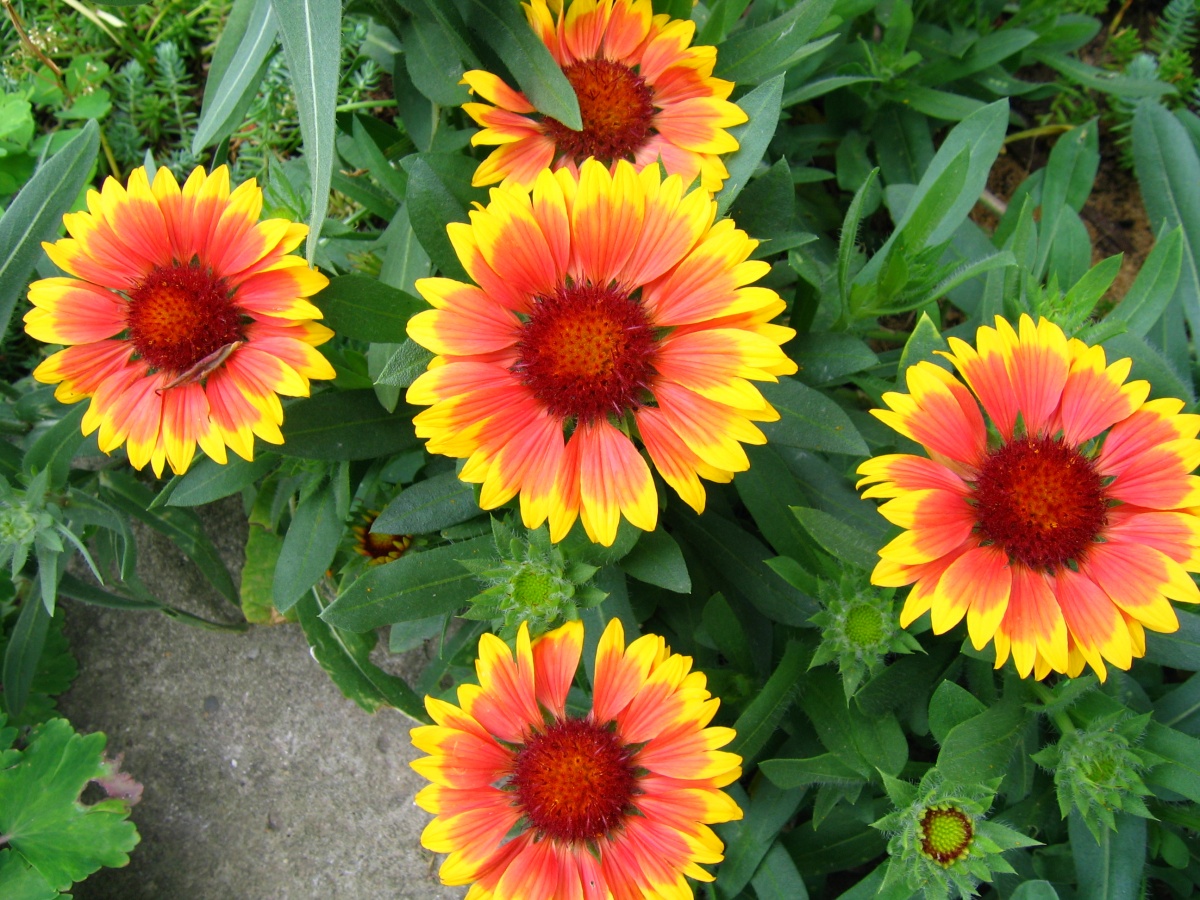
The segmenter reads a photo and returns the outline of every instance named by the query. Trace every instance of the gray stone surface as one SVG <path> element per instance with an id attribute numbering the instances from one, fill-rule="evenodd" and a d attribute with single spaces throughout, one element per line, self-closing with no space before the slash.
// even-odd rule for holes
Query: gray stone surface
<path id="1" fill-rule="evenodd" d="M 434 857 L 419 847 L 419 834 L 429 817 L 411 802 L 424 782 L 407 765 L 416 754 L 407 738 L 412 722 L 392 709 L 370 716 L 345 699 L 313 659 L 298 626 L 258 627 L 244 634 L 214 632 L 180 624 L 161 615 L 104 610 L 68 602 L 67 632 L 82 673 L 59 705 L 80 732 L 105 731 L 111 753 L 124 753 L 124 768 L 145 785 L 143 799 L 132 811 L 143 839 L 126 869 L 103 870 L 75 887 L 77 900 L 246 900 L 300 898 L 461 898 L 464 891 L 439 885 Z M 182 555 L 168 543 L 142 531 L 140 569 L 149 586 L 164 599 L 193 610 L 219 614 L 220 602 Z M 206 525 L 235 573 L 239 567 L 246 527 L 235 504 L 227 504 L 206 515 Z"/>

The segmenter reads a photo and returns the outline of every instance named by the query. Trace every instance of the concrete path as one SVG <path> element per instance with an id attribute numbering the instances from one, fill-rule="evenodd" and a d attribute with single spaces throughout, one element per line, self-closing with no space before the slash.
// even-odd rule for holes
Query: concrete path
<path id="1" fill-rule="evenodd" d="M 104 610 L 68 602 L 67 632 L 82 673 L 59 706 L 80 732 L 105 731 L 111 753 L 124 753 L 124 768 L 145 785 L 143 799 L 132 812 L 143 840 L 125 869 L 103 870 L 75 887 L 77 900 L 299 900 L 303 898 L 420 898 L 426 900 L 461 898 L 465 890 L 441 887 L 436 875 L 437 859 L 419 847 L 419 834 L 429 817 L 411 802 L 423 782 L 406 764 L 416 755 L 408 740 L 409 719 L 389 709 L 371 717 L 344 698 L 309 654 L 302 631 L 294 625 L 252 629 L 248 634 L 217 633 L 179 624 L 160 615 Z M 218 603 L 200 577 L 173 546 L 143 532 L 139 535 L 143 578 L 160 597 L 193 609 Z M 235 504 L 227 504 L 206 516 L 206 525 L 236 574 L 246 531 Z"/>

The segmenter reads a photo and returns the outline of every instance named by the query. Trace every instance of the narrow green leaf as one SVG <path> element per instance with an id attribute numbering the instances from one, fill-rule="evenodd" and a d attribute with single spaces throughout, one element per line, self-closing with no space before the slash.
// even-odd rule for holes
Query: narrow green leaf
<path id="1" fill-rule="evenodd" d="M 39 571 L 37 582 L 31 586 L 9 638 L 3 661 L 2 677 L 4 705 L 10 717 L 15 718 L 20 715 L 27 701 L 45 642 L 52 615 L 38 598 L 37 586 L 43 574 Z"/>
<path id="2" fill-rule="evenodd" d="M 413 430 L 411 416 L 403 409 L 392 415 L 379 404 L 372 389 L 347 391 L 328 391 L 287 406 L 283 428 L 285 443 L 279 450 L 282 455 L 314 459 L 343 460 L 369 459 L 389 455 L 417 447 L 419 443 Z"/>
<path id="3" fill-rule="evenodd" d="M 843 308 L 848 306 L 851 275 L 851 264 L 857 253 L 858 237 L 861 221 L 864 214 L 864 206 L 879 173 L 879 167 L 874 167 L 868 174 L 856 191 L 844 218 L 838 246 L 837 277 L 838 292 Z M 875 194 L 877 206 L 878 190 Z"/>
<path id="4" fill-rule="evenodd" d="M 342 0 L 271 0 L 288 64 L 296 97 L 298 118 L 311 180 L 312 205 L 306 251 L 307 262 L 313 262 L 327 208 L 335 157 L 335 113 L 339 76 Z"/>
<path id="5" fill-rule="evenodd" d="M 784 77 L 780 75 L 765 82 L 738 99 L 737 103 L 748 116 L 748 122 L 729 129 L 729 133 L 738 141 L 739 149 L 724 159 L 729 175 L 722 189 L 716 196 L 718 207 L 718 216 L 724 215 L 738 195 L 743 190 L 760 163 L 775 132 L 780 115 Z"/>
<path id="6" fill-rule="evenodd" d="M 1154 768 L 1146 778 L 1148 785 L 1163 787 L 1196 802 L 1200 802 L 1200 740 L 1152 721 L 1146 730 L 1145 749 L 1162 758 L 1163 762 Z"/>
<path id="7" fill-rule="evenodd" d="M 785 71 L 799 61 L 827 45 L 834 36 L 815 42 L 816 48 L 806 43 L 818 30 L 834 6 L 834 0 L 803 0 L 775 19 L 762 25 L 737 31 L 723 42 L 718 52 L 715 73 L 718 77 L 742 84 L 756 84 Z"/>
<path id="8" fill-rule="evenodd" d="M 246 620 L 252 624 L 269 624 L 278 619 L 273 597 L 273 583 L 283 542 L 283 537 L 253 522 L 249 526 L 245 549 L 245 562 L 242 570 L 239 589 L 241 609 Z"/>
<path id="9" fill-rule="evenodd" d="M 721 593 L 715 593 L 705 605 L 702 614 L 702 620 L 705 631 L 733 667 L 745 673 L 751 673 L 755 668 L 755 662 L 750 643 L 742 624 L 729 603 Z"/>
<path id="10" fill-rule="evenodd" d="M 41 242 L 53 239 L 62 223 L 62 215 L 68 211 L 87 181 L 99 148 L 99 130 L 95 121 L 88 121 L 82 130 L 34 173 L 0 219 L 0 338 L 6 337 L 17 297 L 25 291 L 29 277 L 42 253 Z"/>
<path id="11" fill-rule="evenodd" d="M 811 657 L 811 651 L 802 644 L 790 640 L 780 662 L 765 685 L 739 717 L 735 725 L 737 736 L 727 749 L 742 756 L 747 764 L 758 755 L 772 736 L 781 719 L 794 700 L 799 682 L 806 670 Z"/>
<path id="12" fill-rule="evenodd" d="M 759 386 L 765 397 L 780 414 L 780 421 L 763 424 L 762 429 L 770 441 L 790 447 L 859 456 L 869 454 L 867 446 L 843 409 L 826 395 L 784 375 L 777 383 L 766 383 Z"/>
<path id="13" fill-rule="evenodd" d="M 846 764 L 838 754 L 826 753 L 816 757 L 800 759 L 779 759 L 765 760 L 758 765 L 766 778 L 781 788 L 792 788 L 814 784 L 845 784 L 864 783 L 864 778 L 860 772 Z"/>
<path id="14" fill-rule="evenodd" d="M 344 694 L 367 712 L 374 712 L 384 705 L 393 706 L 419 722 L 430 722 L 422 701 L 403 679 L 385 672 L 369 661 L 369 654 L 375 643 L 375 636 L 346 633 L 324 621 L 320 616 L 321 609 L 311 590 L 296 605 L 298 617 L 313 656 Z"/>
<path id="15" fill-rule="evenodd" d="M 421 481 L 405 489 L 382 510 L 372 526 L 374 532 L 386 534 L 411 535 L 436 532 L 479 516 L 482 512 L 475 500 L 473 485 L 463 482 L 455 473 L 450 472 Z"/>
<path id="16" fill-rule="evenodd" d="M 277 28 L 270 0 L 235 0 L 214 52 L 206 80 L 201 112 L 192 141 L 192 152 L 198 156 L 205 147 L 219 142 L 236 130 L 260 83 L 268 56 L 275 43 Z"/>
<path id="17" fill-rule="evenodd" d="M 1135 110 L 1132 129 L 1132 142 L 1135 170 L 1151 229 L 1158 234 L 1164 226 L 1170 230 L 1181 226 L 1184 235 L 1181 273 L 1174 297 L 1181 303 L 1193 335 L 1200 333 L 1200 157 L 1185 128 L 1164 106 L 1154 100 L 1143 100 Z"/>
<path id="18" fill-rule="evenodd" d="M 409 317 L 430 307 L 425 301 L 388 285 L 374 278 L 356 274 L 348 274 L 333 278 L 325 289 L 311 298 L 324 314 L 323 323 L 339 335 L 373 343 L 403 342 L 407 337 L 406 327 Z"/>
<path id="19" fill-rule="evenodd" d="M 467 204 L 457 197 L 440 173 L 433 168 L 428 157 L 424 155 L 405 160 L 408 176 L 407 209 L 412 228 L 422 246 L 438 270 L 447 277 L 463 281 L 470 279 L 458 258 L 446 232 L 447 223 L 468 221 Z"/>
<path id="20" fill-rule="evenodd" d="M 1078 882 L 1078 896 L 1090 900 L 1135 900 L 1140 897 L 1146 853 L 1147 832 L 1146 819 L 1122 812 L 1116 813 L 1117 831 L 1102 830 L 1102 841 L 1098 844 L 1078 812 L 1073 809 L 1069 819 L 1070 846 L 1072 850 Z"/>
<path id="21" fill-rule="evenodd" d="M 765 856 L 751 880 L 751 885 L 759 898 L 787 898 L 787 900 L 808 900 L 809 896 L 806 886 L 796 866 L 786 848 L 780 843 L 776 842 Z"/>
<path id="22" fill-rule="evenodd" d="M 344 531 L 344 524 L 337 512 L 337 502 L 332 485 L 326 484 L 299 504 L 284 539 L 274 577 L 272 591 L 275 606 L 281 612 L 287 612 L 323 575 L 332 562 Z"/>
<path id="23" fill-rule="evenodd" d="M 744 818 L 739 822 L 718 826 L 719 833 L 726 840 L 725 859 L 717 873 L 717 887 L 722 897 L 735 897 L 748 884 L 772 845 L 774 837 L 795 814 L 806 793 L 803 789 L 783 790 L 768 782 L 760 782 L 749 803 L 743 803 Z M 799 900 L 790 896 L 786 900 Z"/>
<path id="24" fill-rule="evenodd" d="M 1051 152 L 1042 183 L 1038 255 L 1033 274 L 1035 278 L 1044 275 L 1064 212 L 1072 207 L 1068 205 L 1074 183 L 1086 184 L 1084 191 L 1089 193 L 1099 164 L 1098 137 L 1098 122 L 1094 119 L 1060 136 Z M 1087 193 L 1082 196 L 1086 200 Z"/>
<path id="25" fill-rule="evenodd" d="M 26 452 L 23 462 L 26 470 L 31 473 L 49 470 L 49 488 L 58 489 L 66 483 L 73 458 L 84 441 L 81 425 L 87 407 L 87 403 L 78 403 L 65 411 L 61 419 L 39 437 Z"/>
<path id="26" fill-rule="evenodd" d="M 447 36 L 447 31 L 440 23 L 414 17 L 407 20 L 402 27 L 401 33 L 406 69 L 414 87 L 429 100 L 441 106 L 454 107 L 468 101 L 470 96 L 466 86 L 459 83 L 466 70 L 453 41 Z"/>
<path id="27" fill-rule="evenodd" d="M 581 130 L 583 126 L 577 98 L 561 67 L 554 59 L 545 45 L 529 25 L 520 7 L 515 3 L 495 3 L 488 0 L 463 0 L 464 16 L 467 25 L 486 39 L 513 75 L 522 91 L 541 114 L 555 118 L 572 130 Z"/>
<path id="28" fill-rule="evenodd" d="M 179 480 L 166 502 L 167 506 L 185 507 L 202 505 L 232 495 L 257 482 L 279 464 L 279 455 L 272 453 L 261 453 L 250 463 L 231 453 L 228 463 L 220 464 L 207 457 L 199 458 Z"/>
<path id="29" fill-rule="evenodd" d="M 420 552 L 410 553 L 391 563 L 373 567 L 350 585 L 321 615 L 332 626 L 360 632 L 401 621 L 419 619 L 452 612 L 464 606 L 480 589 L 479 581 L 458 561 L 484 558 L 495 549 L 490 536 Z"/>
<path id="30" fill-rule="evenodd" d="M 1071 56 L 1063 54 L 1053 54 L 1039 50 L 1030 54 L 1031 59 L 1045 64 L 1078 85 L 1129 100 L 1141 98 L 1154 98 L 1176 93 L 1176 87 L 1156 78 L 1137 78 L 1089 65 Z"/>
<path id="31" fill-rule="evenodd" d="M 1145 337 L 1161 317 L 1176 290 L 1182 271 L 1184 248 L 1184 235 L 1181 227 L 1176 227 L 1160 237 L 1139 270 L 1138 274 L 1125 296 L 1105 317 L 1104 322 L 1123 322 L 1128 332 L 1139 337 Z"/>
<path id="32" fill-rule="evenodd" d="M 938 744 L 944 744 L 951 730 L 966 721 L 985 712 L 987 707 L 966 689 L 951 681 L 943 681 L 934 692 L 929 705 L 929 723 L 931 732 Z"/>
<path id="33" fill-rule="evenodd" d="M 871 368 L 878 363 L 878 357 L 862 340 L 851 334 L 831 332 L 799 334 L 786 345 L 787 354 L 798 363 L 799 371 L 794 377 L 809 386 L 818 387 L 841 383 L 850 375 Z"/>

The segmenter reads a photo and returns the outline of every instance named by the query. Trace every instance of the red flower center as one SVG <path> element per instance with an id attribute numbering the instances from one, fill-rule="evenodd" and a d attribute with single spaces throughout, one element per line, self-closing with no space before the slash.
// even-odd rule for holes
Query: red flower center
<path id="1" fill-rule="evenodd" d="M 573 131 L 554 118 L 546 117 L 542 123 L 547 134 L 553 138 L 560 153 L 580 161 L 592 155 L 608 165 L 616 159 L 630 158 L 643 145 L 650 133 L 654 110 L 651 91 L 643 77 L 624 64 L 605 59 L 590 59 L 574 62 L 563 70 L 578 99 L 583 127 L 581 131 Z"/>
<path id="2" fill-rule="evenodd" d="M 1006 443 L 988 456 L 976 483 L 974 494 L 981 536 L 1002 548 L 1011 559 L 1036 569 L 1053 569 L 1079 557 L 1095 539 L 1106 524 L 1107 502 L 1102 479 L 1091 461 L 1057 438 L 1023 438 Z"/>
<path id="3" fill-rule="evenodd" d="M 950 805 L 945 805 L 940 807 L 928 808 L 923 812 L 919 824 L 919 830 L 922 852 L 944 867 L 948 867 L 958 860 L 966 857 L 973 839 L 974 828 L 971 819 L 958 808 Z"/>
<path id="4" fill-rule="evenodd" d="M 616 288 L 574 284 L 559 288 L 551 297 L 537 297 L 517 343 L 519 358 L 513 369 L 551 413 L 565 420 L 573 417 L 584 423 L 593 422 L 612 412 L 619 416 L 640 405 L 642 394 L 654 374 L 653 363 L 656 352 L 655 333 L 640 303 Z"/>
<path id="5" fill-rule="evenodd" d="M 185 372 L 226 345 L 244 339 L 243 312 L 232 300 L 232 293 L 225 280 L 214 276 L 210 269 L 194 264 L 175 264 L 169 267 L 156 267 L 128 292 L 129 301 L 127 319 L 130 340 L 139 354 L 152 368 L 175 373 Z"/>
<path id="6" fill-rule="evenodd" d="M 636 790 L 636 779 L 631 761 L 633 752 L 610 730 L 584 719 L 557 720 L 543 733 L 535 733 L 517 754 L 509 784 L 515 792 L 516 801 L 534 828 L 543 835 L 558 841 L 575 843 L 593 841 L 611 833 L 632 810 L 631 802 Z"/>

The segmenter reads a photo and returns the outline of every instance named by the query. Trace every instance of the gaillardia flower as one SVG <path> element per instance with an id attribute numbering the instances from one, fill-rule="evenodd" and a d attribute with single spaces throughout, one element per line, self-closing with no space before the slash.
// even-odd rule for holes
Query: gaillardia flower
<path id="1" fill-rule="evenodd" d="M 766 439 L 751 420 L 772 421 L 779 416 L 747 379 L 770 380 L 797 369 L 778 347 L 795 332 L 770 323 L 786 306 L 773 290 L 747 285 L 769 272 L 768 263 L 747 259 L 757 244 L 726 219 L 715 223 L 712 197 L 699 188 L 685 195 L 678 175 L 661 180 L 657 166 L 639 172 L 622 160 L 613 174 L 596 160 L 587 160 L 576 177 L 570 170 L 542 171 L 531 194 L 510 185 L 494 188 L 489 205 L 470 212 L 471 222 L 447 226 L 457 254 L 478 287 L 442 278 L 421 279 L 415 287 L 435 307 L 409 319 L 408 334 L 437 355 L 407 393 L 409 403 L 432 406 L 415 417 L 416 432 L 433 452 L 469 458 L 459 477 L 482 484 L 481 505 L 489 510 L 520 494 L 523 522 L 532 530 L 548 519 L 552 541 L 562 540 L 578 516 L 591 540 L 611 546 L 622 514 L 639 529 L 654 529 L 659 505 L 649 469 L 632 442 L 636 433 L 661 475 L 694 510 L 703 510 L 705 495 L 698 476 L 723 482 L 750 465 L 740 442 L 761 443 Z"/>
<path id="2" fill-rule="evenodd" d="M 573 621 L 532 642 L 524 625 L 518 631 L 515 654 L 494 634 L 481 636 L 477 666 L 480 684 L 458 687 L 459 707 L 429 696 L 425 703 L 436 724 L 412 729 L 413 745 L 430 755 L 412 762 L 413 769 L 434 783 L 417 793 L 416 804 L 437 816 L 422 833 L 423 847 L 449 855 L 439 871 L 444 884 L 473 884 L 466 899 L 517 898 L 524 900 L 637 900 L 647 897 L 691 899 L 685 876 L 708 881 L 713 877 L 699 865 L 720 862 L 724 846 L 707 824 L 741 819 L 741 810 L 721 788 L 739 778 L 741 759 L 719 749 L 735 736 L 730 728 L 707 727 L 720 703 L 705 688 L 704 674 L 690 671 L 691 659 L 670 652 L 661 637 L 646 634 L 626 647 L 621 624 L 614 619 L 605 630 L 597 647 L 592 708 L 582 719 L 567 715 L 566 700 L 582 653 L 583 625 Z"/>
<path id="3" fill-rule="evenodd" d="M 871 581 L 888 587 L 914 583 L 900 618 L 903 626 L 930 610 L 934 632 L 943 633 L 966 617 L 970 639 L 978 650 L 994 639 L 998 668 L 1011 654 L 1022 677 L 1055 671 L 1078 675 L 1086 663 L 1105 679 L 1105 660 L 1125 670 L 1145 651 L 1145 629 L 1171 633 L 1179 624 L 1169 599 L 1198 602 L 1200 593 L 1188 573 L 1200 570 L 1200 479 L 1190 474 L 1200 460 L 1200 416 L 1179 414 L 1184 403 L 1173 399 L 1146 400 L 1150 386 L 1144 381 L 1125 382 L 1132 364 L 1127 358 L 1107 366 L 1103 350 L 1066 337 L 1058 325 L 1021 316 L 1018 333 L 1003 318 L 978 330 L 976 347 L 951 337 L 949 358 L 968 385 L 933 363 L 922 362 L 907 370 L 909 394 L 889 393 L 882 397 L 890 409 L 873 411 L 880 420 L 925 447 L 931 456 L 883 455 L 860 465 L 861 484 L 875 483 L 863 496 L 893 498 L 879 508 L 887 519 L 907 530 L 883 548 Z"/>
<path id="4" fill-rule="evenodd" d="M 68 346 L 44 360 L 32 373 L 39 382 L 58 385 L 55 396 L 65 404 L 91 398 L 81 426 L 86 435 L 99 429 L 98 446 L 107 454 L 125 442 L 130 463 L 139 470 L 149 463 L 160 476 L 166 461 L 177 475 L 189 468 L 197 444 L 216 462 L 226 463 L 226 445 L 247 460 L 252 458 L 254 436 L 281 444 L 282 408 L 277 395 L 306 396 L 310 379 L 335 377 L 332 367 L 315 348 L 333 334 L 315 321 L 322 312 L 306 299 L 329 282 L 291 252 L 305 237 L 308 227 L 277 218 L 259 222 L 263 194 L 252 179 L 231 191 L 225 166 L 207 174 L 197 167 L 181 189 L 169 169 L 160 166 L 151 185 L 144 168 L 133 170 L 126 189 L 109 177 L 100 192 L 88 192 L 88 211 L 63 216 L 70 237 L 42 245 L 52 261 L 71 276 L 34 281 L 28 293 L 34 308 L 24 316 L 26 331 L 37 340 Z"/>
<path id="5" fill-rule="evenodd" d="M 609 164 L 626 159 L 640 168 L 660 160 L 668 174 L 679 174 L 688 185 L 699 175 L 701 186 L 715 193 L 729 175 L 718 155 L 736 150 L 739 143 L 724 129 L 748 121 L 745 113 L 728 99 L 734 84 L 712 77 L 717 50 L 710 46 L 690 47 L 696 24 L 653 14 L 651 0 L 575 0 L 556 20 L 544 0 L 532 0 L 524 6 L 530 23 L 560 66 L 578 98 L 583 128 L 575 132 L 553 118 L 539 115 L 527 98 L 493 74 L 478 70 L 467 71 L 462 81 L 488 103 L 465 103 L 464 109 L 483 129 L 471 138 L 473 145 L 499 145 L 474 173 L 475 186 L 506 180 L 530 188 L 543 168 L 577 167 L 590 156 Z"/>

